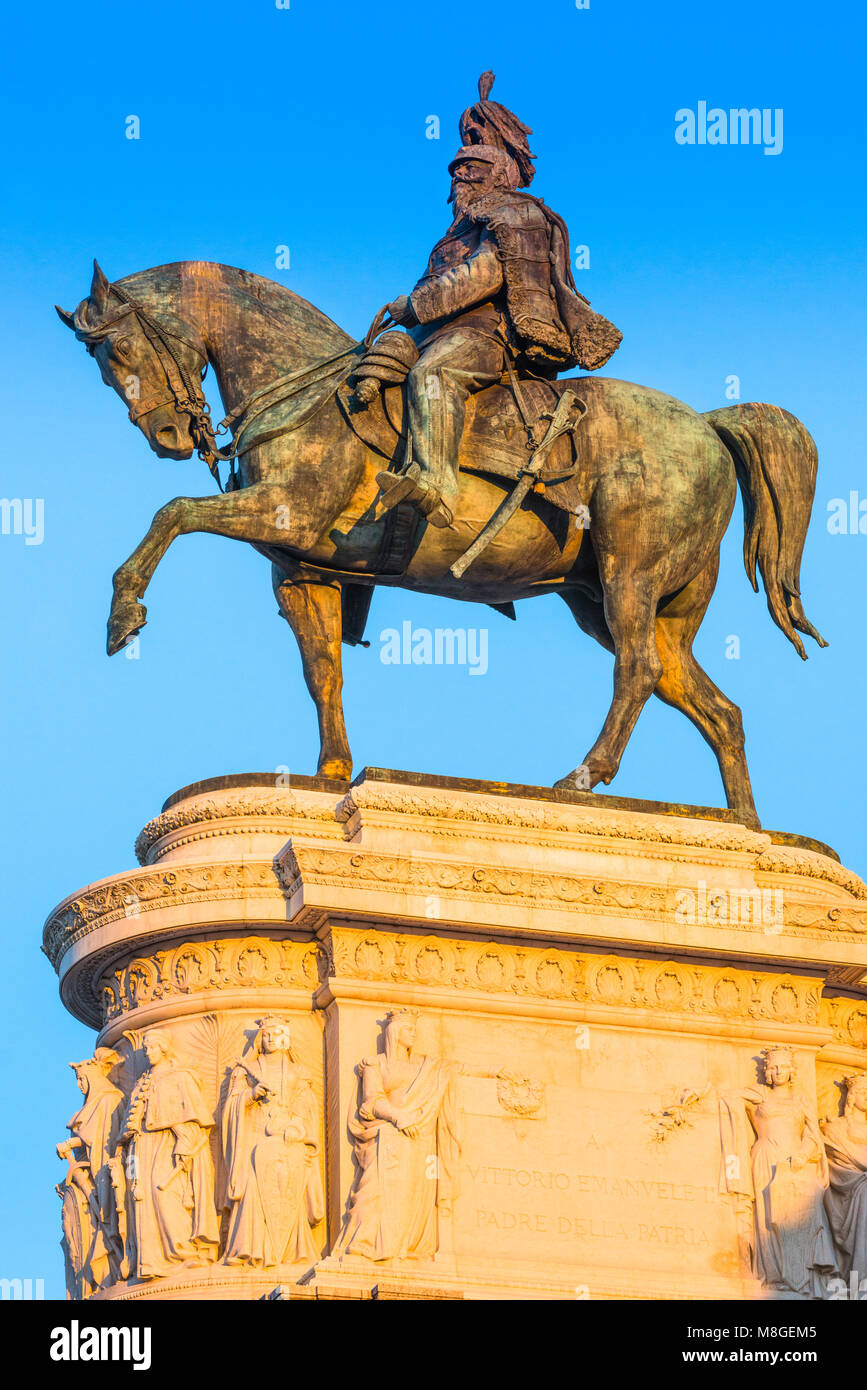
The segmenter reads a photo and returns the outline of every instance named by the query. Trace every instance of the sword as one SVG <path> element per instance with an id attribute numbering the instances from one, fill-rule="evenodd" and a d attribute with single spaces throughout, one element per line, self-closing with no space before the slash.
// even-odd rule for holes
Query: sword
<path id="1" fill-rule="evenodd" d="M 198 1146 L 188 1154 L 183 1156 L 180 1162 L 173 1167 L 171 1173 L 163 1183 L 157 1184 L 157 1190 L 165 1191 L 183 1174 L 187 1174 L 191 1171 L 193 1159 L 208 1146 L 209 1142 L 207 1134 Z"/>
<path id="2" fill-rule="evenodd" d="M 526 468 L 522 470 L 516 486 L 497 508 L 485 526 L 468 549 L 449 569 L 455 578 L 461 578 L 467 569 L 501 531 L 521 505 L 528 494 L 538 481 L 545 455 L 557 438 L 567 433 L 574 432 L 586 412 L 587 407 L 570 388 L 563 392 L 551 417 L 548 429 L 543 439 L 531 457 Z"/>

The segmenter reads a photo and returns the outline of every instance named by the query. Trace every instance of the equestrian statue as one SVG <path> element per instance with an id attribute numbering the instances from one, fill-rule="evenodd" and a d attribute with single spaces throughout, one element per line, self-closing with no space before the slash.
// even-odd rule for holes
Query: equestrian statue
<path id="1" fill-rule="evenodd" d="M 761 573 L 772 618 L 804 658 L 801 632 L 826 645 L 801 608 L 799 573 L 816 483 L 817 447 L 800 420 L 775 405 L 737 404 L 701 414 L 661 391 L 598 375 L 558 376 L 576 367 L 595 373 L 617 349 L 622 334 L 575 289 L 566 223 L 527 189 L 534 174 L 528 127 L 490 96 L 493 74 L 487 72 L 460 123 L 461 146 L 450 165 L 453 220 L 416 285 L 380 309 L 363 341 L 355 342 L 324 314 L 282 285 L 232 267 L 197 260 L 164 265 L 110 282 L 95 262 L 90 294 L 73 313 L 59 309 L 159 458 L 203 458 L 221 492 L 204 498 L 178 497 L 159 510 L 144 540 L 115 573 L 107 646 L 114 655 L 146 625 L 145 592 L 166 549 L 182 534 L 208 532 L 246 541 L 272 562 L 273 592 L 297 640 L 320 727 L 319 776 L 347 781 L 353 768 L 342 708 L 341 642 L 362 643 L 373 588 L 383 584 L 491 606 L 512 618 L 516 601 L 556 592 L 581 628 L 614 654 L 614 694 L 603 728 L 581 763 L 555 786 L 582 792 L 613 779 L 636 721 L 651 693 L 688 715 L 717 756 L 728 804 L 745 824 L 758 826 L 745 755 L 741 713 L 699 666 L 691 647 L 717 581 L 720 547 L 740 485 L 745 514 L 744 566 L 755 590 Z M 227 416 L 216 430 L 201 387 L 212 366 Z"/>

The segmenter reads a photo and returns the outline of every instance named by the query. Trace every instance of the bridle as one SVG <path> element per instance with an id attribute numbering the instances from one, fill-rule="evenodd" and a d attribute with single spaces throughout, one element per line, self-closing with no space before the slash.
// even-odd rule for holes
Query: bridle
<path id="1" fill-rule="evenodd" d="M 107 287 L 125 307 L 111 319 L 100 323 L 96 330 L 76 322 L 76 335 L 85 342 L 89 352 L 93 354 L 96 342 L 101 341 L 112 327 L 130 314 L 134 317 L 152 348 L 165 378 L 169 392 L 154 393 L 141 400 L 130 402 L 128 415 L 131 423 L 138 424 L 143 417 L 164 405 L 173 404 L 178 412 L 187 414 L 190 420 L 190 432 L 197 455 L 205 462 L 222 492 L 218 463 L 229 458 L 217 445 L 208 403 L 200 387 L 208 368 L 207 355 L 201 345 L 168 328 L 116 283 Z M 201 377 L 191 373 L 173 346 L 173 340 L 187 348 L 202 362 Z"/>

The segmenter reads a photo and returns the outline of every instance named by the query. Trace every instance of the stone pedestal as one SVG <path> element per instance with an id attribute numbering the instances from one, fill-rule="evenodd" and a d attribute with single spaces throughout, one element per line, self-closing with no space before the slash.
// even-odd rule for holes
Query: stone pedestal
<path id="1" fill-rule="evenodd" d="M 840 1298 L 867 1245 L 867 1214 L 855 1220 L 854 1251 L 835 1246 L 852 1193 L 833 1198 L 841 1146 L 851 1142 L 855 1186 L 861 1120 L 853 1078 L 867 1073 L 867 889 L 824 845 L 742 827 L 726 812 L 371 770 L 353 785 L 259 776 L 216 779 L 176 794 L 138 836 L 139 869 L 104 879 L 62 902 L 45 925 L 45 950 L 58 973 L 65 1006 L 99 1032 L 63 1192 L 72 1295 L 105 1298 Z M 102 1094 L 101 1129 L 86 1112 Z"/>

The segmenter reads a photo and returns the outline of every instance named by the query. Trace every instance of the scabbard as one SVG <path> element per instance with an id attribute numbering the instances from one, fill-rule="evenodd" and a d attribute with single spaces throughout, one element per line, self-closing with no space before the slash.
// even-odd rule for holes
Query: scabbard
<path id="1" fill-rule="evenodd" d="M 460 578 L 466 570 L 500 532 L 517 510 L 538 479 L 530 473 L 524 473 L 511 493 L 498 507 L 486 525 L 466 552 L 449 568 L 454 577 Z"/>

